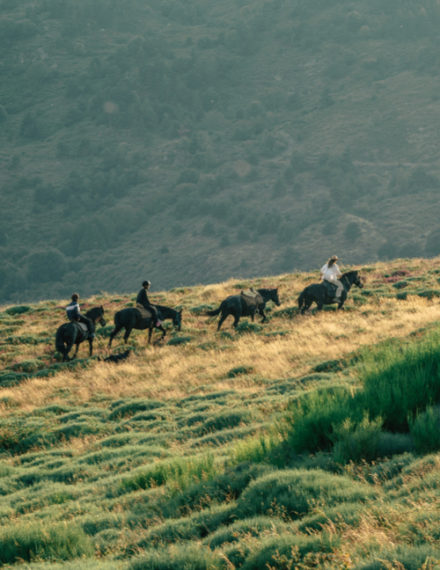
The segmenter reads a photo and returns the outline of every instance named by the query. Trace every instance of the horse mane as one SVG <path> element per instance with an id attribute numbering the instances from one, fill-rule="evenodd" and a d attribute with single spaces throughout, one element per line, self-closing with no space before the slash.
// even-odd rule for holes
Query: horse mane
<path id="1" fill-rule="evenodd" d="M 86 312 L 85 316 L 90 319 L 95 320 L 104 314 L 104 310 L 102 306 L 98 307 L 95 307 L 91 309 Z"/>
<path id="2" fill-rule="evenodd" d="M 168 318 L 172 318 L 178 314 L 180 312 L 172 308 L 161 305 L 155 304 L 155 307 L 162 313 L 163 317 L 167 316 Z"/>
<path id="3" fill-rule="evenodd" d="M 341 278 L 342 280 L 342 277 L 347 277 L 353 275 L 358 274 L 358 270 L 351 270 L 351 271 L 344 273 Z"/>

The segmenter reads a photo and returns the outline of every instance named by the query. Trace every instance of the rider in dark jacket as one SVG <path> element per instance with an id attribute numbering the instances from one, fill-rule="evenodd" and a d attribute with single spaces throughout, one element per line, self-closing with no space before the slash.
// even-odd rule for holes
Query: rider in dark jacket
<path id="1" fill-rule="evenodd" d="M 158 328 L 161 324 L 161 321 L 159 319 L 157 309 L 150 302 L 148 298 L 147 291 L 151 285 L 151 281 L 145 280 L 142 284 L 142 288 L 139 292 L 136 299 L 136 305 L 139 310 L 143 316 L 145 316 L 142 310 L 143 308 L 151 313 L 155 323 Z"/>
<path id="2" fill-rule="evenodd" d="M 68 320 L 72 322 L 76 321 L 86 324 L 87 328 L 90 338 L 94 338 L 95 334 L 93 322 L 89 319 L 80 313 L 80 309 L 78 301 L 80 296 L 76 293 L 73 293 L 71 297 L 71 302 L 66 307 L 66 312 Z"/>

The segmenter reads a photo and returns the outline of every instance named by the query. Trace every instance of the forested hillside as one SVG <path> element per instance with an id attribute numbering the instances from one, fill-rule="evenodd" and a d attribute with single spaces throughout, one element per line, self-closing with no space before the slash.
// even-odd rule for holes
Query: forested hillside
<path id="1" fill-rule="evenodd" d="M 105 291 L 134 291 L 146 277 L 158 288 L 319 267 L 328 255 L 337 252 L 346 264 L 402 256 L 436 255 L 440 252 L 439 157 L 440 110 L 439 47 L 440 4 L 435 0 L 340 0 L 330 3 L 323 0 L 217 0 L 92 0 L 2 0 L 0 22 L 2 61 L 0 69 L 0 159 L 2 170 L 0 205 L 0 302 L 67 296 L 75 288 L 85 295 Z"/>

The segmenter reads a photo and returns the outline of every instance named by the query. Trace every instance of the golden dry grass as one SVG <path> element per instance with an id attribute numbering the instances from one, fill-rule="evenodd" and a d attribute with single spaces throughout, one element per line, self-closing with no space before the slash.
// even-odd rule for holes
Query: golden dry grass
<path id="1" fill-rule="evenodd" d="M 231 389 L 246 392 L 258 390 L 259 380 L 273 380 L 303 375 L 319 362 L 341 358 L 360 347 L 374 344 L 390 337 L 406 337 L 409 333 L 440 320 L 440 302 L 412 295 L 404 301 L 374 293 L 358 304 L 349 298 L 346 312 L 329 311 L 290 318 L 275 316 L 256 334 L 236 334 L 231 327 L 231 316 L 223 325 L 223 330 L 232 334 L 232 339 L 216 332 L 216 320 L 190 313 L 190 308 L 206 304 L 215 306 L 228 295 L 238 292 L 237 286 L 271 287 L 278 286 L 282 304 L 280 308 L 295 307 L 298 294 L 306 284 L 317 280 L 317 274 L 283 274 L 277 277 L 238 281 L 232 279 L 224 283 L 173 290 L 156 294 L 170 306 L 183 306 L 183 334 L 192 338 L 188 344 L 177 346 L 146 346 L 146 332 L 137 331 L 132 334 L 136 344 L 136 355 L 132 354 L 129 360 L 116 365 L 97 362 L 87 369 L 60 372 L 55 377 L 31 379 L 15 387 L 2 389 L 2 397 L 11 399 L 25 411 L 48 403 L 76 402 L 82 403 L 101 398 L 110 399 L 125 397 L 179 397 L 198 390 L 209 391 Z M 412 275 L 424 280 L 434 280 L 428 274 L 433 264 L 425 260 L 397 261 L 385 264 L 381 263 L 368 267 L 366 286 L 373 290 L 385 284 L 384 275 L 403 268 Z M 47 330 L 54 331 L 63 321 L 63 310 L 56 308 L 17 317 L 25 322 L 15 330 L 14 335 L 41 334 Z M 46 355 L 48 363 L 53 355 L 53 345 L 19 345 L 11 360 L 18 362 Z M 110 296 L 87 299 L 84 308 L 103 303 L 110 324 L 113 314 L 131 299 L 125 298 L 115 303 Z M 237 366 L 249 367 L 253 370 L 252 379 L 244 375 L 229 379 L 228 371 Z M 107 355 L 107 339 L 100 338 L 95 345 L 96 354 Z M 79 357 L 87 356 L 87 346 L 81 345 Z M 114 341 L 115 347 L 122 344 L 121 336 Z M 35 308 L 45 308 L 45 303 L 39 303 Z M 200 348 L 210 342 L 211 348 Z"/>

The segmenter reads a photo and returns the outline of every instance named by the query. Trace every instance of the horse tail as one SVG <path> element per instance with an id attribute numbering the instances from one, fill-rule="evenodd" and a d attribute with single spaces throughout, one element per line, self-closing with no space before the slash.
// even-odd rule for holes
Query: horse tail
<path id="1" fill-rule="evenodd" d="M 219 308 L 214 310 L 208 311 L 206 313 L 207 316 L 214 316 L 218 315 L 221 311 L 221 306 L 220 304 Z"/>
<path id="2" fill-rule="evenodd" d="M 299 295 L 298 300 L 298 308 L 301 309 L 304 303 L 305 297 L 305 290 Z"/>
<path id="3" fill-rule="evenodd" d="M 57 331 L 56 334 L 55 345 L 56 351 L 64 355 L 65 351 L 65 346 L 63 332 L 63 326 L 60 326 Z"/>

